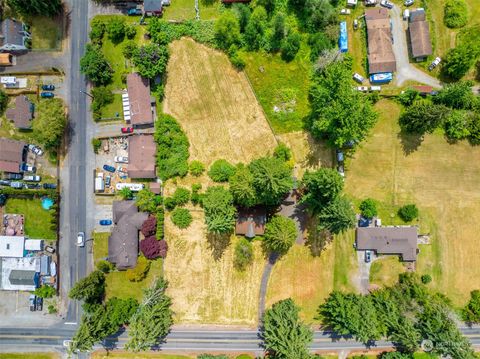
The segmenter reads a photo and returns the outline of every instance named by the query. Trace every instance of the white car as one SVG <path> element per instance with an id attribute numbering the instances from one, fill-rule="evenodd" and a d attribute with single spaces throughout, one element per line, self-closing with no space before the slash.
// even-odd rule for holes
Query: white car
<path id="1" fill-rule="evenodd" d="M 375 92 L 381 91 L 381 86 L 370 86 L 370 91 L 374 92 L 377 91 Z"/>
<path id="2" fill-rule="evenodd" d="M 41 181 L 41 177 L 37 175 L 26 175 L 28 176 L 24 176 L 23 179 L 24 181 L 35 182 L 39 182 Z"/>
<path id="3" fill-rule="evenodd" d="M 357 73 L 354 73 L 353 75 L 353 79 L 358 82 L 361 83 L 363 83 L 365 79 L 364 78 L 364 77 Z"/>
<path id="4" fill-rule="evenodd" d="M 115 162 L 120 163 L 128 163 L 128 157 L 120 156 L 115 156 L 114 159 Z"/>
<path id="5" fill-rule="evenodd" d="M 35 145 L 31 144 L 28 145 L 28 150 L 39 156 L 42 156 L 43 154 L 43 150 L 39 147 Z"/>
<path id="6" fill-rule="evenodd" d="M 77 239 L 76 244 L 78 247 L 84 247 L 85 243 L 85 233 L 83 232 L 79 232 L 77 235 Z"/>
<path id="7" fill-rule="evenodd" d="M 405 0 L 404 2 L 404 6 L 408 6 L 407 7 L 412 5 L 414 4 L 414 0 Z"/>
<path id="8" fill-rule="evenodd" d="M 433 62 L 429 65 L 429 71 L 431 71 L 439 65 L 441 61 L 441 58 L 440 57 L 436 57 Z"/>
<path id="9" fill-rule="evenodd" d="M 377 2 L 377 0 L 365 0 L 365 5 L 368 6 L 375 6 Z"/>
<path id="10" fill-rule="evenodd" d="M 394 5 L 393 4 L 393 3 L 387 0 L 381 0 L 380 3 L 381 6 L 386 7 L 384 8 L 392 9 Z"/>
<path id="11" fill-rule="evenodd" d="M 358 90 L 356 91 L 364 92 L 368 92 L 368 87 L 366 86 L 359 86 L 355 88 Z"/>
<path id="12" fill-rule="evenodd" d="M 345 15 L 349 15 L 351 14 L 351 10 L 349 9 L 341 9 L 340 14 Z"/>

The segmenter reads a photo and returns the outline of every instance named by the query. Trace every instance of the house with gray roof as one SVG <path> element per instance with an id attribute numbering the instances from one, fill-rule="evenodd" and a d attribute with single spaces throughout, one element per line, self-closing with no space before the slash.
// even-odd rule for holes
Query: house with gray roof
<path id="1" fill-rule="evenodd" d="M 9 258 L 5 257 L 0 259 L 0 289 L 5 290 L 13 290 L 34 291 L 39 286 L 40 268 L 40 257 Z"/>
<path id="2" fill-rule="evenodd" d="M 17 20 L 13 19 L 4 19 L 0 24 L 0 51 L 20 51 L 28 49 L 27 42 L 31 39 L 31 35 L 26 29 L 25 24 Z"/>

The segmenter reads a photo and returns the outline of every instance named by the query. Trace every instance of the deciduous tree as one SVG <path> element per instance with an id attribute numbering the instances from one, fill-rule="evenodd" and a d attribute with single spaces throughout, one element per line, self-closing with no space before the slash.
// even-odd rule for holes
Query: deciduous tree
<path id="1" fill-rule="evenodd" d="M 82 300 L 86 303 L 90 304 L 101 303 L 105 292 L 105 277 L 103 272 L 96 270 L 91 273 L 86 277 L 82 279 L 75 284 L 70 291 L 69 296 L 72 299 L 78 300 Z"/>
<path id="2" fill-rule="evenodd" d="M 33 130 L 38 141 L 48 150 L 53 153 L 56 153 L 61 143 L 64 134 L 67 121 L 64 106 L 62 100 L 58 99 L 51 99 L 47 100 L 40 100 L 36 112 L 36 117 L 32 125 Z"/>
<path id="3" fill-rule="evenodd" d="M 377 215 L 377 210 L 376 201 L 371 198 L 367 198 L 360 203 L 359 208 L 363 217 L 371 219 L 372 218 Z"/>
<path id="4" fill-rule="evenodd" d="M 139 242 L 140 249 L 144 256 L 148 259 L 155 259 L 159 257 L 160 255 L 160 244 L 159 242 L 155 236 L 149 236 Z"/>
<path id="5" fill-rule="evenodd" d="M 156 231 L 157 224 L 157 220 L 155 216 L 149 216 L 144 222 L 142 225 L 141 230 L 142 234 L 146 237 L 148 237 L 154 235 L 155 235 Z"/>
<path id="6" fill-rule="evenodd" d="M 227 182 L 231 176 L 235 173 L 235 166 L 230 163 L 224 159 L 219 159 L 214 162 L 210 167 L 208 174 L 211 179 L 216 182 Z"/>
<path id="7" fill-rule="evenodd" d="M 240 28 L 239 22 L 237 18 L 233 12 L 226 10 L 222 14 L 215 23 L 215 39 L 217 44 L 220 48 L 225 50 L 229 49 L 232 45 L 236 45 L 240 43 L 241 39 Z"/>
<path id="8" fill-rule="evenodd" d="M 480 290 L 473 290 L 470 294 L 470 299 L 466 306 L 465 307 L 462 312 L 462 316 L 465 321 L 469 323 L 480 323 Z"/>
<path id="9" fill-rule="evenodd" d="M 134 51 L 132 56 L 132 60 L 140 75 L 148 79 L 154 79 L 156 76 L 163 75 L 166 69 L 169 57 L 169 52 L 167 46 L 163 45 L 159 45 L 154 43 L 150 43 L 142 46 L 138 48 Z"/>
<path id="10" fill-rule="evenodd" d="M 12 8 L 23 15 L 35 15 L 52 16 L 56 15 L 61 12 L 62 8 L 63 8 L 61 0 L 7 0 L 6 3 Z"/>
<path id="11" fill-rule="evenodd" d="M 84 55 L 80 60 L 80 69 L 82 73 L 86 75 L 86 77 L 96 85 L 107 85 L 111 81 L 113 74 L 113 70 L 103 54 L 100 47 L 98 45 L 90 44 L 86 44 L 86 51 Z"/>
<path id="12" fill-rule="evenodd" d="M 140 211 L 151 213 L 155 213 L 158 207 L 161 203 L 161 198 L 155 194 L 150 190 L 145 188 L 136 193 L 135 200 L 136 204 Z"/>
<path id="13" fill-rule="evenodd" d="M 336 170 L 323 167 L 313 172 L 308 171 L 303 175 L 302 186 L 304 190 L 304 194 L 301 201 L 306 204 L 313 213 L 317 213 L 340 194 L 343 188 L 344 184 L 343 180 Z"/>

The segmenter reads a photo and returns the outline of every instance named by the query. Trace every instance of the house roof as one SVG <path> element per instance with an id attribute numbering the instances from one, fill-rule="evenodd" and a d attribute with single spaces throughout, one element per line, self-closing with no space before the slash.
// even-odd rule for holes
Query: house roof
<path id="1" fill-rule="evenodd" d="M 24 158 L 24 151 L 26 143 L 22 141 L 18 141 L 6 138 L 0 138 L 0 170 L 7 172 L 19 173 L 21 164 Z"/>
<path id="2" fill-rule="evenodd" d="M 151 106 L 150 85 L 148 79 L 144 79 L 137 73 L 130 73 L 127 77 L 127 88 L 130 107 L 131 125 L 144 125 L 153 124 L 154 120 Z"/>
<path id="3" fill-rule="evenodd" d="M 253 238 L 257 235 L 263 235 L 265 231 L 266 217 L 266 212 L 265 208 L 259 207 L 249 209 L 240 209 L 238 213 L 235 231 L 237 235 L 244 235 L 249 238 Z"/>
<path id="4" fill-rule="evenodd" d="M 6 112 L 6 116 L 9 120 L 13 121 L 16 127 L 22 129 L 27 129 L 31 128 L 31 121 L 33 117 L 33 105 L 30 101 L 27 96 L 23 95 L 15 97 L 15 108 L 8 109 Z"/>
<path id="5" fill-rule="evenodd" d="M 161 192 L 161 184 L 157 182 L 153 182 L 149 184 L 149 190 L 155 194 L 160 194 Z"/>
<path id="6" fill-rule="evenodd" d="M 144 11 L 147 12 L 161 12 L 162 10 L 162 0 L 144 0 Z"/>
<path id="7" fill-rule="evenodd" d="M 411 87 L 417 91 L 421 94 L 429 94 L 433 91 L 433 87 L 426 85 L 415 85 Z"/>
<path id="8" fill-rule="evenodd" d="M 429 29 L 429 25 L 427 21 L 416 21 L 409 23 L 409 33 L 411 45 L 412 53 L 413 58 L 421 57 L 425 57 L 430 55 L 433 53 Z"/>
<path id="9" fill-rule="evenodd" d="M 34 257 L 12 258 L 4 257 L 0 259 L 0 288 L 4 290 L 28 290 L 33 291 L 38 285 L 40 266 L 40 257 Z"/>
<path id="10" fill-rule="evenodd" d="M 24 46 L 23 37 L 23 24 L 20 22 L 13 19 L 6 19 L 0 23 L 0 27 L 1 31 L 0 42 L 0 46 L 3 46 L 7 44 L 12 44 L 20 46 Z"/>
<path id="11" fill-rule="evenodd" d="M 136 267 L 138 254 L 138 233 L 143 223 L 148 217 L 148 213 L 139 212 L 137 207 L 134 201 L 113 201 L 113 218 L 115 225 L 108 241 L 108 260 L 116 265 L 117 269 L 124 269 Z"/>
<path id="12" fill-rule="evenodd" d="M 416 10 L 415 10 L 410 13 L 409 20 L 410 23 L 418 21 L 425 21 L 426 19 L 426 15 L 424 10 L 422 9 L 418 9 Z"/>
<path id="13" fill-rule="evenodd" d="M 156 144 L 152 135 L 134 135 L 129 137 L 129 155 L 128 176 L 131 178 L 156 178 Z"/>
<path id="14" fill-rule="evenodd" d="M 358 250 L 373 250 L 380 254 L 394 254 L 401 255 L 403 261 L 415 261 L 417 256 L 417 236 L 418 238 L 417 227 L 358 227 L 356 231 L 356 246 Z"/>
<path id="15" fill-rule="evenodd" d="M 7 66 L 12 65 L 13 57 L 10 53 L 0 53 L 0 66 Z"/>
<path id="16" fill-rule="evenodd" d="M 369 74 L 389 72 L 396 72 L 396 61 L 392 46 L 390 22 L 388 12 L 385 8 L 373 8 L 365 11 L 365 17 L 367 25 L 368 51 Z"/>
<path id="17" fill-rule="evenodd" d="M 22 236 L 0 236 L 0 257 L 15 257 L 19 258 L 24 256 L 24 248 L 25 238 Z"/>

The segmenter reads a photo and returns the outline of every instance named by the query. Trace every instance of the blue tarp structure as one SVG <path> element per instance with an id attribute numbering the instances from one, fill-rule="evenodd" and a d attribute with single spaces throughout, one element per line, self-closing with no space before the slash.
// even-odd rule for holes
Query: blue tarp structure
<path id="1" fill-rule="evenodd" d="M 387 83 L 393 80 L 393 74 L 390 72 L 386 72 L 388 73 L 380 73 L 374 74 L 370 76 L 370 82 L 373 83 L 378 84 Z"/>
<path id="2" fill-rule="evenodd" d="M 340 21 L 340 29 L 339 44 L 339 48 L 342 53 L 343 51 L 343 53 L 348 51 L 348 42 L 347 25 L 346 21 L 342 21 L 341 23 Z"/>

